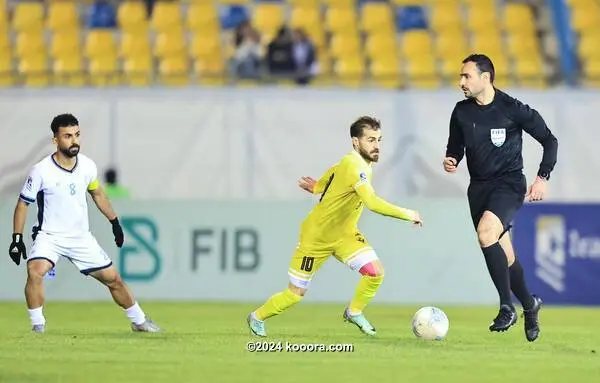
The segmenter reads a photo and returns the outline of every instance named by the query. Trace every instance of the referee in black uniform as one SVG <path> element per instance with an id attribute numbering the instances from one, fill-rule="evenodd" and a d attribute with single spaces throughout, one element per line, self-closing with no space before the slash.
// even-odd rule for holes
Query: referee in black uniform
<path id="1" fill-rule="evenodd" d="M 542 200 L 546 192 L 547 184 L 557 159 L 558 142 L 538 112 L 527 105 L 497 89 L 493 86 L 495 73 L 492 61 L 486 55 L 474 54 L 464 59 L 459 83 L 467 99 L 457 103 L 451 115 L 448 141 L 443 166 L 448 173 L 454 173 L 465 153 L 470 180 L 467 194 L 472 218 L 489 273 L 499 294 L 500 310 L 490 326 L 489 331 L 506 331 L 517 322 L 517 314 L 511 298 L 511 289 L 523 306 L 525 334 L 528 341 L 535 341 L 539 335 L 538 314 L 543 301 L 528 291 L 524 278 L 522 267 L 515 255 L 508 232 L 514 216 L 525 200 L 534 201 Z M 524 130 L 543 146 L 543 155 L 535 181 L 528 187 L 523 173 L 522 136 Z"/>

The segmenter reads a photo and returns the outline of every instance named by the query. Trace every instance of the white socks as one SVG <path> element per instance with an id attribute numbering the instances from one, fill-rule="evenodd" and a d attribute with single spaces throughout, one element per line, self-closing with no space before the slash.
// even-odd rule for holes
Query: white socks
<path id="1" fill-rule="evenodd" d="M 44 316 L 43 315 L 42 310 L 43 306 L 41 306 L 41 307 L 33 309 L 28 309 L 29 316 L 31 321 L 32 325 L 45 325 L 46 321 Z"/>
<path id="2" fill-rule="evenodd" d="M 145 322 L 145 314 L 137 302 L 135 302 L 135 304 L 131 307 L 125 310 L 128 318 L 130 319 L 133 324 L 139 325 Z"/>

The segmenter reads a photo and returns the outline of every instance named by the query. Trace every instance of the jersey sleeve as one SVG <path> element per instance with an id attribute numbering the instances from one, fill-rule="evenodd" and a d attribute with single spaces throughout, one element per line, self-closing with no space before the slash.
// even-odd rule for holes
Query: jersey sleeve
<path id="1" fill-rule="evenodd" d="M 337 168 L 337 164 L 332 166 L 319 178 L 319 179 L 316 183 L 313 190 L 313 194 L 320 194 L 324 192 L 326 188 L 331 182 L 334 176 L 336 168 Z"/>
<path id="2" fill-rule="evenodd" d="M 22 188 L 19 198 L 23 201 L 28 204 L 35 203 L 38 193 L 41 189 L 42 185 L 42 181 L 41 172 L 37 166 L 32 168 L 25 183 Z"/>
<path id="3" fill-rule="evenodd" d="M 410 210 L 399 207 L 386 201 L 378 196 L 377 196 L 371 183 L 368 178 L 366 170 L 355 164 L 349 163 L 344 174 L 361 200 L 368 209 L 379 214 L 405 220 L 411 220 L 414 213 Z"/>
<path id="4" fill-rule="evenodd" d="M 538 175 L 546 177 L 552 172 L 557 161 L 558 142 L 556 138 L 547 126 L 544 120 L 537 110 L 534 109 L 516 99 L 515 98 L 510 108 L 516 122 L 521 126 L 522 130 L 526 132 L 541 144 L 543 148 L 543 153 L 539 168 Z"/>
<path id="5" fill-rule="evenodd" d="M 456 113 L 457 105 L 454 109 L 451 115 L 449 127 L 449 133 L 446 150 L 446 157 L 450 157 L 455 158 L 458 166 L 464 155 L 465 147 L 463 135 L 461 128 L 458 124 Z"/>
<path id="6" fill-rule="evenodd" d="M 88 191 L 93 191 L 99 188 L 100 184 L 98 179 L 97 168 L 96 164 L 92 161 L 90 161 L 89 181 L 88 182 Z"/>

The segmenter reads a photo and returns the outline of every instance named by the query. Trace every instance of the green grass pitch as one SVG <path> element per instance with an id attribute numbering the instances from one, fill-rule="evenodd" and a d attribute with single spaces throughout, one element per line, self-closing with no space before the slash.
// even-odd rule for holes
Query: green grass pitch
<path id="1" fill-rule="evenodd" d="M 268 342 L 283 342 L 283 351 L 265 352 L 248 352 L 247 341 L 263 341 L 250 336 L 245 323 L 245 316 L 255 305 L 226 303 L 174 303 L 142 302 L 142 307 L 166 332 L 159 334 L 131 333 L 125 314 L 112 303 L 64 303 L 48 302 L 46 306 L 47 330 L 45 334 L 31 334 L 27 313 L 22 303 L 0 303 L 0 383 L 57 382 L 81 383 L 110 382 L 124 383 L 243 382 L 342 382 L 346 383 L 423 382 L 586 382 L 600 382 L 600 335 L 595 326 L 600 323 L 600 309 L 543 307 L 541 314 L 542 333 L 538 342 L 530 343 L 524 338 L 522 317 L 507 333 L 491 333 L 486 329 L 496 312 L 496 308 L 442 307 L 450 318 L 450 332 L 444 341 L 424 341 L 415 338 L 410 329 L 410 319 L 418 307 L 403 307 L 372 304 L 365 313 L 378 330 L 377 338 L 368 338 L 355 327 L 342 321 L 343 305 L 301 303 L 282 315 L 267 321 Z M 353 352 L 287 352 L 285 342 L 292 344 L 352 344 Z"/>

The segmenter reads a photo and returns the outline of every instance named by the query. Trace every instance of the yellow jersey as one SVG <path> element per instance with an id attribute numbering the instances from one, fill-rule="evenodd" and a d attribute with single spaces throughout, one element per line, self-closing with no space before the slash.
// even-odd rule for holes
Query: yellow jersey
<path id="1" fill-rule="evenodd" d="M 372 175 L 372 167 L 359 153 L 353 150 L 342 158 L 339 162 L 330 167 L 327 171 L 317 182 L 312 194 L 320 194 L 320 201 L 310 212 L 302 224 L 301 231 L 301 236 L 322 243 L 332 243 L 349 234 L 354 234 L 357 230 L 358 222 L 365 206 L 370 210 L 380 214 L 405 220 L 409 220 L 414 216 L 412 211 L 390 204 L 376 195 L 371 183 Z"/>

